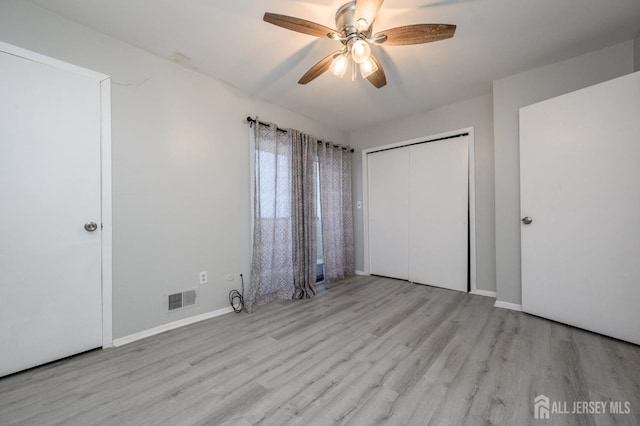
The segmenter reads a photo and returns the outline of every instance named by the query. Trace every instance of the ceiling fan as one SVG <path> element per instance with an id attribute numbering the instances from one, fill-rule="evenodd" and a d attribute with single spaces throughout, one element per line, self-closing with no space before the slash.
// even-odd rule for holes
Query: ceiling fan
<path id="1" fill-rule="evenodd" d="M 309 21 L 299 18 L 265 12 L 264 21 L 287 29 L 321 38 L 327 38 L 341 42 L 344 47 L 334 52 L 320 61 L 305 73 L 298 83 L 307 84 L 321 75 L 328 70 L 340 78 L 344 76 L 348 67 L 352 63 L 352 80 L 356 79 L 358 66 L 363 78 L 367 78 L 377 89 L 386 85 L 386 77 L 383 69 L 378 60 L 372 55 L 370 45 L 375 44 L 391 46 L 419 44 L 437 41 L 453 37 L 456 29 L 456 25 L 440 24 L 420 24 L 403 26 L 375 33 L 373 31 L 373 25 L 379 10 L 384 0 L 354 0 L 345 4 L 338 9 L 335 19 L 337 30 Z"/>

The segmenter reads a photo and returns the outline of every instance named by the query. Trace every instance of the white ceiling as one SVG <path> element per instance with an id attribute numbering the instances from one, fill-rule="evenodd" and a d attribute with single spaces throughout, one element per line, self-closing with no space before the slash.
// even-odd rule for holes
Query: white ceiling
<path id="1" fill-rule="evenodd" d="M 640 0 L 386 0 L 375 24 L 375 31 L 415 23 L 444 23 L 457 25 L 456 35 L 451 39 L 424 45 L 375 47 L 374 52 L 385 69 L 388 85 L 378 90 L 365 80 L 339 79 L 328 72 L 304 87 L 296 82 L 315 63 L 341 46 L 340 42 L 318 39 L 268 24 L 261 20 L 266 11 L 304 18 L 333 28 L 335 12 L 346 0 L 80 0 L 30 0 L 36 4 L 106 34 L 172 60 L 185 56 L 191 59 L 190 65 L 255 97 L 297 112 L 342 130 L 353 130 L 370 124 L 413 114 L 489 92 L 494 80 L 529 69 L 634 38 L 640 28 Z"/>

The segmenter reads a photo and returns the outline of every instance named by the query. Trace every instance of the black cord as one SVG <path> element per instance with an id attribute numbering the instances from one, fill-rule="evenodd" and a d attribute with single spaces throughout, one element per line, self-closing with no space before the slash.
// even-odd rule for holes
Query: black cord
<path id="1" fill-rule="evenodd" d="M 235 313 L 239 313 L 243 310 L 244 306 L 244 283 L 243 274 L 240 274 L 241 281 L 242 285 L 242 293 L 241 293 L 234 289 L 229 294 L 229 301 Z"/>

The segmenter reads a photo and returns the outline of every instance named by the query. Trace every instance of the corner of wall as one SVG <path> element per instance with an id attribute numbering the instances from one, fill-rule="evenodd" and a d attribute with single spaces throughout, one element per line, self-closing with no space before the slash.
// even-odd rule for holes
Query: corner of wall
<path id="1" fill-rule="evenodd" d="M 634 40 L 634 72 L 640 71 L 640 30 L 638 34 Z"/>

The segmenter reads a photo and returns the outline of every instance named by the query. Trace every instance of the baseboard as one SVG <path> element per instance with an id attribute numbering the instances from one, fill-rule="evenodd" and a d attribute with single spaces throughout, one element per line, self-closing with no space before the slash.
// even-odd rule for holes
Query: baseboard
<path id="1" fill-rule="evenodd" d="M 496 298 L 497 295 L 496 292 L 477 289 L 475 290 L 470 292 L 470 294 L 494 298 Z"/>
<path id="2" fill-rule="evenodd" d="M 149 337 L 171 330 L 199 322 L 233 312 L 233 307 L 227 307 L 218 310 L 175 321 L 127 336 L 113 340 L 113 346 L 118 347 Z"/>
<path id="3" fill-rule="evenodd" d="M 521 304 L 517 304 L 506 302 L 500 301 L 496 301 L 494 305 L 494 307 L 507 309 L 517 311 L 522 311 L 522 306 Z"/>
<path id="4" fill-rule="evenodd" d="M 361 276 L 369 276 L 369 274 L 368 274 L 363 271 L 356 270 L 355 273 L 356 275 Z"/>

